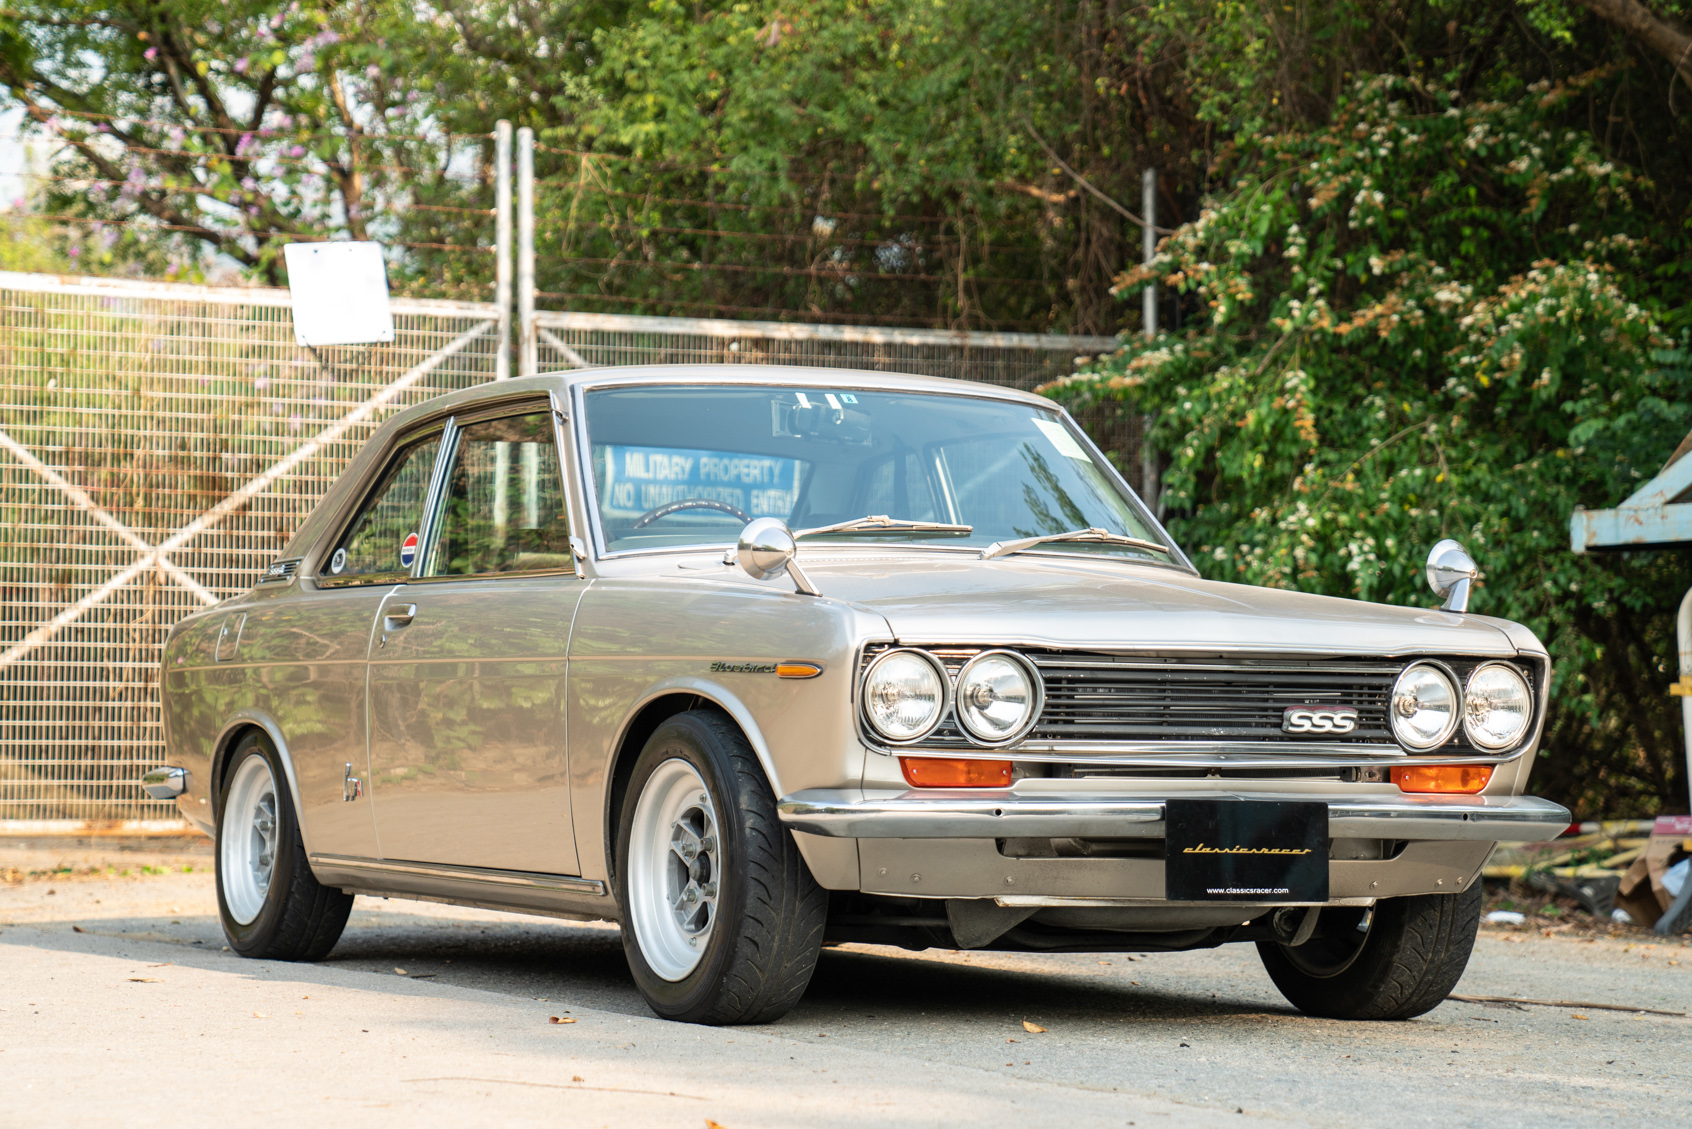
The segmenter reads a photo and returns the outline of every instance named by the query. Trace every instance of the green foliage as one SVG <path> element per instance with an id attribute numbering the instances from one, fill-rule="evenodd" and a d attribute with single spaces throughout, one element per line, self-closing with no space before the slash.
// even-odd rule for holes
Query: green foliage
<path id="1" fill-rule="evenodd" d="M 1186 332 L 1131 342 L 1050 391 L 1076 408 L 1110 400 L 1154 416 L 1153 441 L 1171 456 L 1165 479 L 1174 530 L 1210 577 L 1402 604 L 1430 601 L 1419 570 L 1429 545 L 1444 536 L 1463 539 L 1484 567 L 1475 610 L 1526 622 L 1548 643 L 1557 662 L 1549 772 L 1576 804 L 1602 792 L 1644 810 L 1677 795 L 1677 715 L 1663 691 L 1664 622 L 1692 577 L 1676 555 L 1577 556 L 1568 552 L 1567 517 L 1575 505 L 1614 506 L 1653 473 L 1692 424 L 1692 374 L 1652 320 L 1638 268 L 1662 233 L 1645 206 L 1653 186 L 1603 156 L 1585 131 L 1568 127 L 1566 110 L 1599 75 L 1532 88 L 1509 100 L 1463 104 L 1449 88 L 1386 75 L 1356 82 L 1324 127 L 1241 140 L 1223 157 L 1229 188 L 1162 245 L 1153 264 L 1125 273 L 1118 287 L 1132 292 L 1150 278 L 1181 293 L 1201 316 Z"/>
<path id="2" fill-rule="evenodd" d="M 147 246 L 159 248 L 170 262 L 191 263 L 202 249 L 221 253 L 271 281 L 281 280 L 280 246 L 298 238 L 379 236 L 405 242 L 449 242 L 434 215 L 433 235 L 414 236 L 393 218 L 400 208 L 474 195 L 474 178 L 447 175 L 448 144 L 430 124 L 421 103 L 430 79 L 431 26 L 395 4 L 278 3 L 273 0 L 183 0 L 162 6 L 146 0 L 23 0 L 0 18 L 0 81 L 37 132 L 66 144 L 53 169 L 60 177 L 41 209 L 51 214 L 113 223 L 98 251 L 145 262 Z M 463 262 L 449 258 L 443 289 Z"/>

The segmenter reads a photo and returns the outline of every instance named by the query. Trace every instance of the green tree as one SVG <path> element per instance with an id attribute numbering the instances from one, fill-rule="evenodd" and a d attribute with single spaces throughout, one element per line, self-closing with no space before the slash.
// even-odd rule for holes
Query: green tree
<path id="1" fill-rule="evenodd" d="M 1692 375 L 1650 308 L 1660 287 L 1640 270 L 1675 233 L 1651 214 L 1652 186 L 1569 123 L 1603 73 L 1522 87 L 1509 100 L 1466 102 L 1447 85 L 1387 76 L 1357 79 L 1322 127 L 1239 140 L 1222 159 L 1229 187 L 1162 245 L 1154 263 L 1123 274 L 1124 291 L 1152 280 L 1183 295 L 1196 314 L 1187 331 L 1133 342 L 1050 390 L 1077 408 L 1108 400 L 1155 416 L 1154 443 L 1169 454 L 1166 480 L 1174 530 L 1210 577 L 1405 604 L 1430 602 L 1420 571 L 1428 546 L 1445 535 L 1465 540 L 1484 568 L 1474 610 L 1527 622 L 1549 645 L 1558 664 L 1541 785 L 1586 813 L 1639 811 L 1681 802 L 1679 711 L 1666 693 L 1674 607 L 1692 579 L 1692 567 L 1677 554 L 1572 555 L 1566 518 L 1576 505 L 1614 505 L 1652 474 L 1692 424 Z"/>

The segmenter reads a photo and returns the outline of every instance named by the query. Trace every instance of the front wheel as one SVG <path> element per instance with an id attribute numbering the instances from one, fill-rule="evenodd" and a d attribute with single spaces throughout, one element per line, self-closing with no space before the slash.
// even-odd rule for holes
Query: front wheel
<path id="1" fill-rule="evenodd" d="M 809 984 L 821 944 L 828 903 L 779 818 L 761 766 L 739 729 L 723 714 L 699 709 L 665 721 L 647 743 L 635 766 L 622 802 L 617 841 L 617 876 L 625 952 L 636 984 L 652 1010 L 667 1019 L 718 1025 L 772 1022 L 792 1008 Z"/>
<path id="2" fill-rule="evenodd" d="M 1273 942 L 1258 942 L 1260 956 L 1273 982 L 1293 1005 L 1307 1014 L 1336 1019 L 1394 1020 L 1411 1018 L 1429 1011 L 1445 999 L 1461 978 L 1478 933 L 1483 890 L 1478 880 L 1465 892 L 1449 895 L 1422 895 L 1381 900 L 1371 908 L 1331 907 L 1322 909 L 1314 935 L 1302 945 L 1293 948 Z"/>
<path id="3" fill-rule="evenodd" d="M 280 758 L 268 739 L 256 732 L 242 738 L 230 757 L 230 773 L 220 794 L 216 836 L 216 882 L 220 920 L 231 949 L 248 958 L 314 962 L 326 956 L 340 938 L 353 904 L 353 896 L 317 882 L 309 864 Z"/>

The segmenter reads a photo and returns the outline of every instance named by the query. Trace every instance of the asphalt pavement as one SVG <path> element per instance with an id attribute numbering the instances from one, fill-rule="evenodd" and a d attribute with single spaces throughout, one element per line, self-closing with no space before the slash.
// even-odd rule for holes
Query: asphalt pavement
<path id="1" fill-rule="evenodd" d="M 224 949 L 205 855 L 128 856 L 97 875 L 62 873 L 0 853 L 0 1038 L 0 1126 L 190 1124 L 214 1120 L 269 1125 L 562 1124 L 743 1129 L 766 1126 L 1239 1126 L 1258 1123 L 1324 1126 L 1692 1126 L 1692 1019 L 1589 1008 L 1448 1003 L 1408 1023 L 1346 1023 L 1302 1017 L 1283 1002 L 1246 944 L 1191 954 L 1034 956 L 842 946 L 824 951 L 811 989 L 792 1015 L 772 1026 L 720 1030 L 659 1021 L 646 1010 L 627 976 L 617 929 L 416 902 L 363 899 L 331 959 L 313 966 L 243 960 Z M 1692 949 L 1682 942 L 1484 932 L 1459 992 L 1692 1012 Z"/>

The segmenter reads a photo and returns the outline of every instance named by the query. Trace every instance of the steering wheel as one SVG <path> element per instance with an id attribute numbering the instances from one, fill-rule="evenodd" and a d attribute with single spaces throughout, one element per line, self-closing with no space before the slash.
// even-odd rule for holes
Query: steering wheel
<path id="1" fill-rule="evenodd" d="M 710 499 L 695 498 L 682 500 L 664 505 L 648 511 L 633 522 L 629 530 L 637 530 L 673 514 L 687 510 L 700 509 L 719 511 L 734 516 L 743 522 L 748 522 L 752 520 L 750 515 L 726 503 Z"/>

